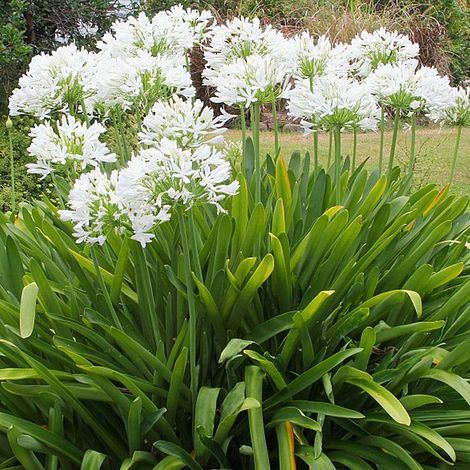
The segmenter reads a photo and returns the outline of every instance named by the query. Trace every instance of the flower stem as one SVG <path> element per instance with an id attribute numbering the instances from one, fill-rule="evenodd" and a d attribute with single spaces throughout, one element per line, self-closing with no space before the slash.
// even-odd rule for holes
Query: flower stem
<path id="1" fill-rule="evenodd" d="M 458 156 L 462 130 L 462 125 L 459 125 L 457 128 L 456 140 L 455 145 L 450 175 L 449 180 L 449 184 L 450 186 L 453 182 L 454 175 L 455 173 L 456 163 Z"/>
<path id="2" fill-rule="evenodd" d="M 410 158 L 408 171 L 408 175 L 411 180 L 413 173 L 415 165 L 416 155 L 416 114 L 417 113 L 413 112 L 411 118 L 411 133 L 410 154 Z"/>
<path id="3" fill-rule="evenodd" d="M 379 162 L 379 175 L 383 174 L 382 173 L 383 168 L 384 146 L 384 138 L 385 116 L 385 108 L 383 104 L 381 106 L 380 127 L 380 141 Z"/>
<path id="4" fill-rule="evenodd" d="M 245 158 L 246 138 L 246 122 L 245 109 L 244 105 L 240 105 L 240 120 L 241 124 L 242 142 L 242 153 L 243 157 L 242 162 L 242 173 L 244 176 L 245 172 L 245 167 L 246 167 L 244 159 Z"/>
<path id="5" fill-rule="evenodd" d="M 400 122 L 400 117 L 401 109 L 397 107 L 394 119 L 394 124 L 392 137 L 392 141 L 390 151 L 388 166 L 388 184 L 390 187 L 391 183 L 393 166 L 396 148 L 398 133 Z"/>
<path id="6" fill-rule="evenodd" d="M 329 133 L 329 142 L 328 157 L 327 168 L 328 170 L 331 164 L 332 149 L 333 145 L 333 134 L 331 130 Z"/>
<path id="7" fill-rule="evenodd" d="M 276 159 L 279 153 L 279 125 L 278 120 L 277 105 L 276 100 L 273 100 L 272 105 L 273 126 L 274 134 L 275 147 L 274 148 L 274 156 Z"/>
<path id="8" fill-rule="evenodd" d="M 313 149 L 314 165 L 314 170 L 315 174 L 317 174 L 319 165 L 318 156 L 319 141 L 318 128 L 315 126 L 313 130 L 313 141 L 314 145 Z"/>
<path id="9" fill-rule="evenodd" d="M 352 161 L 352 171 L 354 171 L 356 167 L 356 163 L 357 147 L 357 128 L 354 128 L 353 131 L 353 142 Z"/>
<path id="10" fill-rule="evenodd" d="M 256 102 L 253 106 L 253 139 L 255 155 L 255 182 L 255 204 L 261 201 L 261 174 L 260 141 L 260 104 Z"/>
<path id="11" fill-rule="evenodd" d="M 187 296 L 189 315 L 189 351 L 190 373 L 190 387 L 192 398 L 193 410 L 195 406 L 197 395 L 199 371 L 197 364 L 197 315 L 195 303 L 191 264 L 192 252 L 195 248 L 191 251 L 188 235 L 189 230 L 187 228 L 185 215 L 182 208 L 178 208 L 178 213 L 179 225 L 183 250 L 183 255 Z"/>
<path id="12" fill-rule="evenodd" d="M 12 139 L 11 130 L 13 124 L 10 118 L 8 118 L 6 124 L 7 131 L 8 137 L 9 150 L 10 164 L 11 191 L 11 209 L 13 213 L 16 211 L 16 199 L 15 176 L 14 156 L 13 147 L 13 143 Z"/>
<path id="13" fill-rule="evenodd" d="M 340 181 L 341 177 L 341 129 L 339 126 L 335 126 L 334 130 L 335 154 L 335 174 L 336 196 L 336 203 L 339 204 L 341 197 L 341 185 Z"/>

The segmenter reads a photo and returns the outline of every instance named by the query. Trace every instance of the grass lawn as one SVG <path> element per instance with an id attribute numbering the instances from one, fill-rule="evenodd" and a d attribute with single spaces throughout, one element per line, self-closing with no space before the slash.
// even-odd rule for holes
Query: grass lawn
<path id="1" fill-rule="evenodd" d="M 417 129 L 417 140 L 416 144 L 417 158 L 415 177 L 415 185 L 421 185 L 429 183 L 446 184 L 448 180 L 455 142 L 456 130 L 451 128 L 434 128 L 426 127 Z M 459 155 L 457 163 L 453 189 L 458 194 L 470 194 L 470 128 L 465 128 L 462 132 Z M 368 159 L 366 166 L 370 168 L 377 165 L 379 153 L 380 134 L 376 133 L 363 133 L 358 135 L 357 144 L 357 158 L 358 162 Z M 295 150 L 303 152 L 313 149 L 313 136 L 304 136 L 302 132 L 281 133 L 280 139 L 281 153 L 288 156 Z M 395 162 L 405 167 L 408 161 L 410 142 L 410 133 L 402 130 L 399 135 Z M 328 158 L 329 136 L 322 132 L 319 141 L 320 162 L 326 165 Z M 262 153 L 273 152 L 274 141 L 272 132 L 268 131 L 261 134 L 261 147 Z M 353 135 L 347 132 L 343 137 L 343 155 L 352 154 Z M 385 138 L 384 164 L 386 165 L 391 139 L 391 131 L 388 131 Z M 236 130 L 229 130 L 226 135 L 227 140 L 236 140 L 240 138 L 240 132 Z"/>

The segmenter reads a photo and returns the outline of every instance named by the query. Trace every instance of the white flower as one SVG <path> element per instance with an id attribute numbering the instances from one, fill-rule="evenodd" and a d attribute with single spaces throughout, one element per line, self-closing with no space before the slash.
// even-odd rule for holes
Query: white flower
<path id="1" fill-rule="evenodd" d="M 470 126 L 470 86 L 466 87 L 452 88 L 451 98 L 446 104 L 442 105 L 431 104 L 428 116 L 431 120 L 445 124 L 455 126 Z"/>
<path id="2" fill-rule="evenodd" d="M 262 104 L 271 103 L 286 95 L 286 93 L 289 88 L 289 68 L 287 64 L 277 62 L 275 58 L 271 56 L 267 56 L 253 55 L 246 59 L 239 59 L 232 63 L 224 66 L 219 70 L 217 76 L 213 78 L 212 84 L 216 89 L 215 95 L 211 100 L 218 103 L 224 103 L 228 105 L 241 105 L 248 108 L 252 103 L 258 103 Z"/>
<path id="3" fill-rule="evenodd" d="M 78 243 L 86 242 L 91 244 L 98 243 L 102 245 L 106 239 L 106 233 L 114 226 L 120 226 L 120 212 L 116 203 L 115 194 L 117 179 L 117 171 L 113 171 L 109 177 L 99 169 L 95 169 L 90 172 L 83 174 L 76 180 L 69 194 L 68 202 L 69 210 L 60 210 L 59 213 L 62 220 L 72 222 L 74 226 L 74 235 L 77 239 Z"/>
<path id="4" fill-rule="evenodd" d="M 96 100 L 107 108 L 119 106 L 126 110 L 133 108 L 149 109 L 159 99 L 170 97 L 174 93 L 189 97 L 194 96 L 195 91 L 192 85 L 191 76 L 185 66 L 181 64 L 179 59 L 168 55 L 153 56 L 142 50 L 136 57 L 128 58 L 114 58 L 105 54 L 101 54 L 98 68 L 96 72 L 97 76 L 97 87 Z"/>
<path id="5" fill-rule="evenodd" d="M 110 152 L 106 145 L 98 139 L 105 132 L 105 128 L 99 123 L 94 123 L 89 126 L 78 121 L 72 116 L 68 115 L 62 117 L 62 121 L 57 121 L 55 130 L 48 121 L 33 127 L 30 134 L 32 141 L 28 149 L 30 155 L 37 158 L 37 162 L 26 165 L 29 173 L 38 174 L 45 178 L 48 174 L 57 169 L 64 169 L 71 168 L 75 171 L 80 171 L 90 166 L 97 167 L 102 163 L 116 161 L 116 155 Z"/>
<path id="6" fill-rule="evenodd" d="M 19 79 L 19 86 L 10 97 L 9 107 L 11 115 L 31 114 L 41 119 L 47 118 L 54 112 L 73 112 L 82 107 L 83 102 L 89 115 L 93 110 L 94 71 L 96 55 L 83 49 L 78 49 L 74 44 L 61 47 L 49 54 L 42 53 L 33 57 L 26 73 Z"/>
<path id="7" fill-rule="evenodd" d="M 314 126 L 330 130 L 334 127 L 347 128 L 357 128 L 365 130 L 374 130 L 377 124 L 378 116 L 378 108 L 375 100 L 365 85 L 351 78 L 334 76 L 322 76 L 313 81 L 313 91 L 309 80 L 297 81 L 293 90 L 289 92 L 289 99 L 288 106 L 290 115 L 297 119 L 301 119 L 301 123 L 307 133 Z"/>
<path id="8" fill-rule="evenodd" d="M 313 78 L 318 76 L 335 74 L 340 75 L 347 75 L 349 70 L 349 45 L 340 44 L 333 46 L 330 40 L 325 36 L 321 36 L 315 41 L 311 35 L 307 32 L 303 33 L 294 37 L 291 41 L 293 50 L 292 56 L 294 75 L 298 78 Z"/>
<path id="9" fill-rule="evenodd" d="M 174 140 L 183 148 L 199 146 L 204 141 L 209 144 L 217 144 L 223 141 L 222 133 L 226 131 L 224 124 L 234 116 L 225 114 L 215 117 L 212 109 L 204 106 L 203 102 L 199 100 L 191 101 L 182 99 L 175 95 L 168 101 L 157 101 L 143 121 L 142 131 L 139 135 L 141 143 L 150 146 L 158 146 L 163 138 Z M 207 141 L 206 137 L 211 137 Z"/>
<path id="10" fill-rule="evenodd" d="M 371 92 L 385 105 L 400 109 L 404 112 L 435 108 L 447 105 L 452 101 L 452 90 L 450 86 L 448 77 L 443 77 L 439 75 L 436 69 L 428 67 L 423 67 L 417 68 L 417 62 L 415 61 L 409 63 L 387 64 L 379 66 L 365 81 Z"/>
<path id="11" fill-rule="evenodd" d="M 131 159 L 126 167 L 120 171 L 116 193 L 121 213 L 130 220 L 133 233 L 132 237 L 144 245 L 153 238 L 153 232 L 156 225 L 169 219 L 174 208 L 180 205 L 187 209 L 196 204 L 207 203 L 215 205 L 219 210 L 223 210 L 219 202 L 227 196 L 236 194 L 238 187 L 238 181 L 227 183 L 231 176 L 230 164 L 221 152 L 207 145 L 202 145 L 194 149 L 181 149 L 174 140 L 162 139 L 160 146 L 143 150 Z"/>
<path id="12" fill-rule="evenodd" d="M 207 10 L 199 11 L 195 9 L 185 8 L 181 5 L 175 5 L 167 12 L 173 24 L 177 25 L 182 24 L 189 30 L 192 36 L 192 46 L 201 44 L 211 33 L 214 25 L 214 18 L 211 12 Z"/>
<path id="13" fill-rule="evenodd" d="M 258 18 L 250 19 L 242 17 L 228 21 L 223 25 L 216 26 L 212 31 L 210 44 L 205 49 L 204 56 L 206 63 L 206 67 L 203 73 L 205 84 L 214 86 L 213 80 L 217 80 L 219 70 L 241 59 L 248 61 L 253 56 L 272 57 L 281 67 L 285 67 L 284 63 L 289 61 L 291 45 L 280 31 L 274 29 L 269 25 L 263 28 Z"/>
<path id="14" fill-rule="evenodd" d="M 366 77 L 381 64 L 395 64 L 405 62 L 418 57 L 419 51 L 419 45 L 411 42 L 408 37 L 397 32 L 388 32 L 383 27 L 371 33 L 364 31 L 357 36 L 351 41 L 350 56 L 352 63 L 353 70 L 361 77 Z"/>

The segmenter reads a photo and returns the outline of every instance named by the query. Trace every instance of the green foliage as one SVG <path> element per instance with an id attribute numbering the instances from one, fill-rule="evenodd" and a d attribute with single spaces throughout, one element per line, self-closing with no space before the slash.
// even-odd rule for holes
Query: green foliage
<path id="1" fill-rule="evenodd" d="M 6 102 L 8 97 L 19 74 L 23 69 L 24 65 L 28 62 L 31 54 L 31 47 L 24 42 L 25 27 L 24 13 L 26 10 L 26 1 L 22 0 L 13 0 L 4 2 L 0 6 L 0 112 L 0 116 L 6 109 Z"/>
<path id="2" fill-rule="evenodd" d="M 13 119 L 14 125 L 11 131 L 15 165 L 15 183 L 17 199 L 20 201 L 25 200 L 30 201 L 35 198 L 39 198 L 41 193 L 45 191 L 50 195 L 52 186 L 50 182 L 44 183 L 40 182 L 37 177 L 30 175 L 26 172 L 25 164 L 30 162 L 27 151 L 30 141 L 28 134 L 33 123 L 32 119 L 25 117 Z M 0 117 L 0 210 L 6 211 L 11 209 L 11 179 L 9 141 L 8 135 L 4 119 Z"/>
<path id="3" fill-rule="evenodd" d="M 466 468 L 469 457 L 470 396 L 469 375 L 470 266 L 468 197 L 457 198 L 430 185 L 411 195 L 403 194 L 395 173 L 393 184 L 360 168 L 351 175 L 345 162 L 338 201 L 332 170 L 312 172 L 309 159 L 295 152 L 288 162 L 266 158 L 261 203 L 253 204 L 254 180 L 251 174 L 239 175 L 240 191 L 232 200 L 224 216 L 203 207 L 159 227 L 155 241 L 143 251 L 137 243 L 115 234 L 103 248 L 75 245 L 70 226 L 58 218 L 56 208 L 47 201 L 22 206 L 17 218 L 3 216 L 0 226 L 0 398 L 1 462 L 31 468 L 171 469 L 256 468 L 397 469 Z M 196 320 L 196 344 L 191 344 L 191 324 Z M 194 273 L 188 277 L 188 258 Z"/>

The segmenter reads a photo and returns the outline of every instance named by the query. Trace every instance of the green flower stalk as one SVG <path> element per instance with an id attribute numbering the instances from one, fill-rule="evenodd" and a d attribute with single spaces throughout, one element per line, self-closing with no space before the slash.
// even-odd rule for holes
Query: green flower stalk
<path id="1" fill-rule="evenodd" d="M 379 161 L 378 167 L 380 176 L 382 173 L 383 167 L 384 147 L 384 143 L 385 121 L 385 107 L 382 103 L 381 107 L 380 122 L 380 140 Z"/>
<path id="2" fill-rule="evenodd" d="M 398 134 L 400 123 L 400 117 L 401 109 L 397 108 L 395 112 L 393 132 L 388 164 L 388 185 L 392 184 L 391 183 L 392 173 L 397 142 Z"/>
<path id="3" fill-rule="evenodd" d="M 274 132 L 274 157 L 276 158 L 278 157 L 280 148 L 279 147 L 279 126 L 278 119 L 277 106 L 277 102 L 275 99 L 272 103 L 273 128 Z"/>
<path id="4" fill-rule="evenodd" d="M 8 135 L 9 152 L 10 160 L 10 167 L 11 189 L 11 207 L 13 214 L 16 210 L 16 197 L 15 178 L 14 155 L 13 148 L 13 144 L 11 132 L 13 125 L 12 121 L 9 116 L 6 122 L 7 133 Z"/>
<path id="5" fill-rule="evenodd" d="M 408 171 L 408 175 L 411 180 L 415 166 L 416 156 L 416 122 L 417 118 L 416 116 L 416 112 L 412 112 L 411 117 L 411 134 L 410 153 L 410 157 Z"/>
<path id="6" fill-rule="evenodd" d="M 261 201 L 261 167 L 260 144 L 260 103 L 254 103 L 252 107 L 252 132 L 255 156 L 254 160 L 255 178 L 255 204 Z"/>
<path id="7" fill-rule="evenodd" d="M 353 142 L 352 161 L 352 171 L 354 171 L 356 167 L 357 146 L 357 129 L 356 126 L 353 130 Z"/>
<path id="8" fill-rule="evenodd" d="M 338 204 L 341 199 L 341 185 L 340 181 L 341 177 L 341 128 L 337 125 L 333 130 L 335 146 L 335 174 L 336 196 L 336 203 Z"/>
<path id="9" fill-rule="evenodd" d="M 449 177 L 449 185 L 452 185 L 455 173 L 456 164 L 458 156 L 461 138 L 462 129 L 462 125 L 458 125 L 457 128 L 456 138 L 453 156 L 450 174 Z"/>

